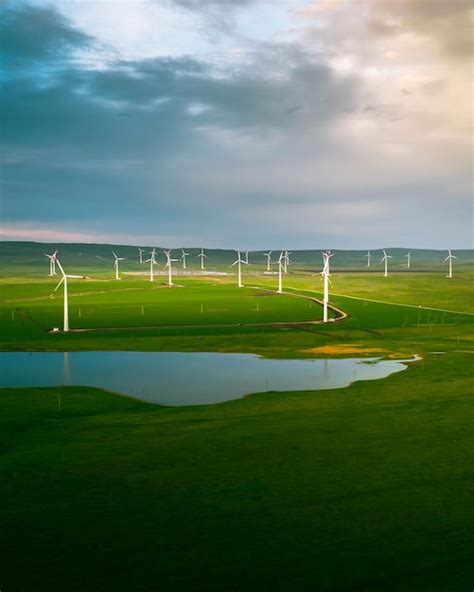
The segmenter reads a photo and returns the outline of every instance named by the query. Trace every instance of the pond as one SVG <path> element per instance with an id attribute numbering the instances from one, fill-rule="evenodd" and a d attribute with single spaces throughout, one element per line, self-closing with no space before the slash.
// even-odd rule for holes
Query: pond
<path id="1" fill-rule="evenodd" d="M 21 387 L 75 385 L 98 387 L 152 403 L 173 406 L 211 404 L 240 398 L 252 393 L 272 391 L 291 391 L 332 389 L 346 387 L 353 381 L 380 379 L 407 369 L 403 361 L 381 360 L 374 358 L 328 359 L 269 359 L 249 354 L 160 352 L 0 352 L 0 387 Z"/>

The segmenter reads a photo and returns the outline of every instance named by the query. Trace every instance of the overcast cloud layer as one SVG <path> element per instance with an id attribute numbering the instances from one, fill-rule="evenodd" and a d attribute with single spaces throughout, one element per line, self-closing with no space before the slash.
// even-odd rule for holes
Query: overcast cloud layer
<path id="1" fill-rule="evenodd" d="M 473 242 L 472 173 L 472 3 L 464 0 L 334 0 L 265 2 L 256 0 L 173 0 L 72 2 L 8 1 L 0 9 L 2 53 L 1 144 L 2 168 L 0 231 L 2 239 L 87 241 L 248 248 L 372 248 L 386 246 L 470 248 Z"/>

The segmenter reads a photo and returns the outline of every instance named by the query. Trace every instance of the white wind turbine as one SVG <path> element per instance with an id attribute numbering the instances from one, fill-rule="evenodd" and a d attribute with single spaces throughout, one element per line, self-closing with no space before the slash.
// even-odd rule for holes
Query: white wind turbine
<path id="1" fill-rule="evenodd" d="M 271 271 L 271 265 L 272 263 L 271 259 L 272 251 L 271 251 L 262 254 L 267 258 L 267 272 Z"/>
<path id="2" fill-rule="evenodd" d="M 114 263 L 115 273 L 115 278 L 116 280 L 120 280 L 121 279 L 119 273 L 119 261 L 121 261 L 125 259 L 126 258 L 120 257 L 118 257 L 114 251 L 113 254 L 115 259 Z"/>
<path id="3" fill-rule="evenodd" d="M 385 250 L 383 250 L 383 254 L 384 254 L 381 260 L 381 263 L 384 263 L 384 272 L 383 276 L 386 277 L 388 276 L 388 259 L 393 257 L 389 255 L 387 255 Z"/>
<path id="4" fill-rule="evenodd" d="M 287 271 L 287 268 L 290 263 L 290 260 L 289 255 L 292 253 L 287 250 L 284 250 L 283 265 L 283 270 L 286 275 Z"/>
<path id="5" fill-rule="evenodd" d="M 183 249 L 181 249 L 182 254 L 181 258 L 183 266 L 183 269 L 186 270 L 186 257 L 190 254 Z"/>
<path id="6" fill-rule="evenodd" d="M 237 259 L 231 266 L 238 265 L 238 287 L 240 288 L 244 287 L 242 283 L 242 279 L 241 266 L 243 264 L 247 264 L 247 262 L 241 258 L 241 252 L 237 251 L 238 256 Z"/>
<path id="7" fill-rule="evenodd" d="M 249 263 L 249 253 L 250 252 L 246 251 L 246 258 L 244 263 L 248 265 Z"/>
<path id="8" fill-rule="evenodd" d="M 154 247 L 150 253 L 150 258 L 145 261 L 145 263 L 150 263 L 150 281 L 153 282 L 154 280 L 154 265 L 157 265 L 156 258 L 156 250 Z"/>
<path id="9" fill-rule="evenodd" d="M 209 257 L 204 253 L 204 249 L 201 249 L 201 252 L 196 256 L 201 259 L 200 264 L 200 269 L 202 270 L 206 269 L 204 267 L 204 259 Z"/>
<path id="10" fill-rule="evenodd" d="M 57 259 L 57 255 L 58 251 L 56 250 L 50 255 L 45 253 L 44 255 L 49 258 L 50 268 L 49 272 L 49 276 L 53 276 L 56 275 L 56 267 L 55 267 Z"/>
<path id="11" fill-rule="evenodd" d="M 53 293 L 57 291 L 62 284 L 64 284 L 64 302 L 63 325 L 63 331 L 68 333 L 69 329 L 68 301 L 68 287 L 67 280 L 73 278 L 84 279 L 84 276 L 76 275 L 70 275 L 66 274 L 60 263 L 58 259 L 56 259 L 56 263 L 57 263 L 61 273 L 62 277 L 60 281 L 54 290 Z"/>
<path id="12" fill-rule="evenodd" d="M 330 272 L 330 259 L 334 254 L 330 250 L 322 252 L 323 258 L 323 269 L 321 273 L 322 278 L 324 283 L 323 302 L 323 322 L 326 323 L 328 322 L 328 312 L 329 292 L 329 288 L 330 278 L 329 280 Z"/>
<path id="13" fill-rule="evenodd" d="M 181 260 L 179 259 L 172 259 L 171 256 L 171 250 L 165 250 L 164 252 L 167 259 L 166 267 L 168 268 L 168 284 L 169 286 L 173 286 L 172 277 L 172 262 L 178 262 Z"/>
<path id="14" fill-rule="evenodd" d="M 145 249 L 139 248 L 138 247 L 139 255 L 139 263 L 142 264 L 143 264 L 143 254 L 145 251 Z"/>
<path id="15" fill-rule="evenodd" d="M 371 257 L 372 259 L 371 253 L 372 252 L 368 251 L 366 256 L 367 260 L 367 268 L 370 268 L 371 266 Z"/>
<path id="16" fill-rule="evenodd" d="M 452 279 L 453 275 L 453 260 L 457 258 L 456 256 L 452 255 L 451 250 L 450 248 L 448 251 L 448 255 L 445 259 L 444 262 L 448 261 L 448 273 L 447 277 Z"/>
<path id="17" fill-rule="evenodd" d="M 284 252 L 282 251 L 281 250 L 280 255 L 278 261 L 279 270 L 279 274 L 278 289 L 277 291 L 280 295 L 283 291 L 282 280 L 282 275 L 284 263 Z"/>
<path id="18" fill-rule="evenodd" d="M 408 252 L 406 256 L 405 254 L 405 258 L 407 259 L 406 268 L 409 269 L 411 268 L 411 252 Z"/>

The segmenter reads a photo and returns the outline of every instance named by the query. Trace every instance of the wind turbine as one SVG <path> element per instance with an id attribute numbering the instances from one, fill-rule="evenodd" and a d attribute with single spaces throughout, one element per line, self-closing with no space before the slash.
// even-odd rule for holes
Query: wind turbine
<path id="1" fill-rule="evenodd" d="M 250 252 L 246 251 L 246 259 L 244 263 L 248 265 L 249 263 L 249 253 Z"/>
<path id="2" fill-rule="evenodd" d="M 156 254 L 156 250 L 154 247 L 150 253 L 150 258 L 145 261 L 145 263 L 150 263 L 150 281 L 153 282 L 154 280 L 154 265 L 157 265 L 156 258 L 155 259 Z"/>
<path id="3" fill-rule="evenodd" d="M 367 260 L 367 268 L 370 268 L 371 266 L 371 253 L 369 250 L 366 256 Z"/>
<path id="4" fill-rule="evenodd" d="M 84 276 L 76 275 L 70 275 L 66 274 L 60 263 L 58 259 L 56 259 L 56 263 L 57 263 L 61 273 L 62 277 L 60 281 L 56 287 L 53 291 L 53 293 L 57 291 L 62 284 L 64 284 L 64 302 L 63 325 L 63 331 L 68 333 L 69 329 L 68 301 L 68 288 L 67 279 L 73 278 L 84 279 Z"/>
<path id="5" fill-rule="evenodd" d="M 284 254 L 283 263 L 284 263 L 283 268 L 285 275 L 287 272 L 287 267 L 290 263 L 289 255 L 291 254 L 288 250 L 284 250 Z"/>
<path id="6" fill-rule="evenodd" d="M 411 268 L 411 252 L 408 252 L 406 256 L 405 254 L 405 258 L 407 259 L 406 268 L 409 269 Z"/>
<path id="7" fill-rule="evenodd" d="M 184 251 L 186 250 L 182 249 L 181 250 L 182 254 L 181 259 L 183 264 L 183 268 L 185 271 L 186 267 L 186 256 L 187 256 L 190 254 Z"/>
<path id="8" fill-rule="evenodd" d="M 138 247 L 139 255 L 139 263 L 142 264 L 143 264 L 143 254 L 145 251 L 145 249 L 139 248 Z"/>
<path id="9" fill-rule="evenodd" d="M 279 272 L 279 277 L 278 288 L 277 293 L 281 294 L 283 290 L 282 289 L 282 274 L 284 262 L 284 252 L 282 251 L 281 250 L 280 255 L 278 260 Z"/>
<path id="10" fill-rule="evenodd" d="M 172 277 L 172 262 L 178 262 L 181 260 L 179 259 L 172 259 L 171 256 L 171 250 L 165 250 L 164 252 L 166 256 L 167 260 L 166 266 L 164 266 L 168 268 L 168 284 L 169 286 L 173 286 Z"/>
<path id="11" fill-rule="evenodd" d="M 204 253 L 204 249 L 201 249 L 201 252 L 196 256 L 201 259 L 200 265 L 200 269 L 203 270 L 204 270 L 204 258 L 208 258 L 206 254 Z"/>
<path id="12" fill-rule="evenodd" d="M 448 252 L 448 256 L 446 257 L 444 261 L 448 261 L 448 265 L 449 265 L 448 269 L 448 273 L 447 277 L 450 278 L 452 278 L 453 277 L 452 266 L 453 259 L 456 259 L 457 257 L 453 255 L 452 256 L 451 249 L 449 249 Z"/>
<path id="13" fill-rule="evenodd" d="M 44 255 L 49 258 L 50 266 L 49 276 L 53 276 L 56 275 L 56 269 L 55 265 L 57 260 L 57 252 L 59 251 L 55 250 L 51 255 L 45 253 Z"/>
<path id="14" fill-rule="evenodd" d="M 271 271 L 271 263 L 272 263 L 271 259 L 272 251 L 267 252 L 269 253 L 263 253 L 263 254 L 267 259 L 267 272 Z"/>
<path id="15" fill-rule="evenodd" d="M 244 287 L 242 283 L 242 279 L 241 266 L 243 264 L 247 264 L 247 262 L 242 259 L 241 256 L 241 252 L 237 251 L 238 256 L 237 259 L 231 266 L 238 265 L 238 287 L 240 288 Z"/>
<path id="16" fill-rule="evenodd" d="M 115 259 L 114 263 L 115 273 L 115 278 L 116 280 L 120 280 L 121 279 L 119 273 L 119 261 L 121 261 L 125 259 L 126 258 L 118 257 L 115 252 L 113 252 L 114 257 Z"/>
<path id="17" fill-rule="evenodd" d="M 383 277 L 387 277 L 388 275 L 388 259 L 393 257 L 389 255 L 387 255 L 385 250 L 383 250 L 383 254 L 384 254 L 380 262 L 385 264 Z"/>
<path id="18" fill-rule="evenodd" d="M 329 292 L 329 288 L 330 278 L 329 280 L 330 272 L 330 259 L 334 254 L 330 250 L 322 252 L 323 258 L 323 269 L 321 273 L 322 278 L 324 283 L 323 302 L 323 322 L 326 323 L 328 322 L 328 312 Z"/>

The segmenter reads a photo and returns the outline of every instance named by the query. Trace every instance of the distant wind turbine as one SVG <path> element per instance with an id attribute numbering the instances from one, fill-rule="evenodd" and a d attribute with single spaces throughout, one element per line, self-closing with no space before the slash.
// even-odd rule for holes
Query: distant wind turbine
<path id="1" fill-rule="evenodd" d="M 290 263 L 290 260 L 289 255 L 292 253 L 287 250 L 284 250 L 283 265 L 283 270 L 286 275 L 287 271 L 287 268 Z"/>
<path id="2" fill-rule="evenodd" d="M 249 262 L 249 253 L 250 252 L 246 251 L 246 255 L 245 264 L 247 264 L 248 266 Z"/>
<path id="3" fill-rule="evenodd" d="M 168 283 L 169 287 L 174 285 L 172 279 L 172 262 L 178 262 L 181 260 L 179 259 L 172 259 L 171 256 L 171 250 L 165 250 L 164 252 L 167 259 L 166 267 L 168 268 Z"/>
<path id="4" fill-rule="evenodd" d="M 186 257 L 190 254 L 183 249 L 181 249 L 182 254 L 181 258 L 184 271 L 186 268 Z"/>
<path id="5" fill-rule="evenodd" d="M 381 260 L 381 263 L 384 263 L 384 272 L 383 276 L 386 277 L 388 276 L 388 259 L 393 257 L 389 255 L 387 255 L 385 250 L 383 250 L 383 256 Z"/>
<path id="6" fill-rule="evenodd" d="M 321 273 L 322 278 L 324 283 L 323 302 L 323 322 L 326 323 L 328 322 L 328 310 L 329 294 L 329 290 L 330 278 L 329 280 L 330 272 L 330 258 L 335 254 L 328 250 L 323 252 L 323 269 Z"/>
<path id="7" fill-rule="evenodd" d="M 68 333 L 69 329 L 68 301 L 68 287 L 67 280 L 73 278 L 84 279 L 84 276 L 76 275 L 70 275 L 66 274 L 60 263 L 58 259 L 56 259 L 56 263 L 57 263 L 61 273 L 62 277 L 60 281 L 56 287 L 53 291 L 53 293 L 57 291 L 62 284 L 64 284 L 64 301 L 63 324 L 63 331 Z"/>
<path id="8" fill-rule="evenodd" d="M 156 250 L 154 247 L 150 253 L 150 258 L 145 261 L 145 263 L 150 263 L 150 281 L 153 282 L 154 280 L 154 265 L 157 265 L 156 258 Z"/>
<path id="9" fill-rule="evenodd" d="M 242 279 L 241 266 L 243 264 L 247 264 L 247 262 L 241 258 L 241 252 L 237 251 L 238 257 L 237 255 L 237 260 L 230 266 L 238 265 L 238 287 L 240 288 L 244 287 L 242 283 Z"/>
<path id="10" fill-rule="evenodd" d="M 267 258 L 267 270 L 268 272 L 271 271 L 271 266 L 272 262 L 271 259 L 272 251 L 271 251 L 262 254 Z"/>
<path id="11" fill-rule="evenodd" d="M 143 264 L 143 254 L 145 251 L 145 249 L 139 248 L 138 247 L 139 255 L 139 263 L 142 264 Z"/>
<path id="12" fill-rule="evenodd" d="M 411 252 L 408 252 L 406 256 L 405 254 L 405 258 L 407 259 L 406 268 L 409 269 L 411 268 Z"/>
<path id="13" fill-rule="evenodd" d="M 49 258 L 50 268 L 49 272 L 49 276 L 53 276 L 56 275 L 56 267 L 55 267 L 57 259 L 57 255 L 58 251 L 56 250 L 51 255 L 45 253 L 44 255 Z"/>
<path id="14" fill-rule="evenodd" d="M 372 259 L 371 253 L 369 250 L 366 256 L 367 260 L 367 268 L 370 268 L 371 266 L 371 257 Z"/>
<path id="15" fill-rule="evenodd" d="M 201 259 L 200 264 L 200 269 L 202 270 L 206 269 L 204 267 L 204 259 L 209 257 L 204 253 L 204 249 L 201 249 L 201 252 L 196 256 Z"/>
<path id="16" fill-rule="evenodd" d="M 125 259 L 126 258 L 120 257 L 118 257 L 114 251 L 113 254 L 115 259 L 114 263 L 115 273 L 115 278 L 116 280 L 120 280 L 119 267 L 119 261 L 121 261 Z"/>
<path id="17" fill-rule="evenodd" d="M 278 263 L 279 270 L 278 273 L 279 274 L 278 289 L 277 291 L 280 295 L 283 291 L 282 280 L 282 275 L 284 263 L 284 253 L 285 252 L 281 251 L 279 256 Z"/>
<path id="18" fill-rule="evenodd" d="M 444 262 L 448 261 L 448 273 L 447 277 L 452 279 L 453 275 L 453 260 L 457 258 L 456 256 L 452 255 L 451 250 L 450 248 L 448 251 L 448 255 L 445 259 Z"/>

